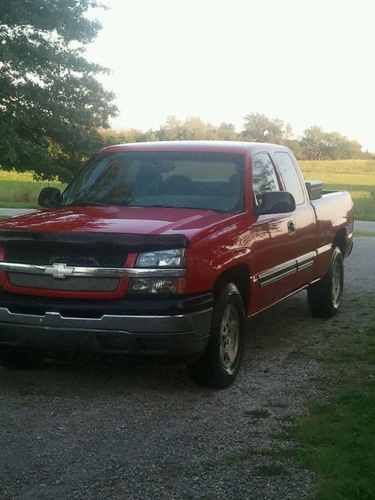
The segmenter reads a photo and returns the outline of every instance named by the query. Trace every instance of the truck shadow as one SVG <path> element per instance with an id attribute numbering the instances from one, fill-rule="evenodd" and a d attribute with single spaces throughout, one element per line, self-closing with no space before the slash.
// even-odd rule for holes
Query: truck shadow
<path id="1" fill-rule="evenodd" d="M 80 357 L 72 361 L 51 358 L 47 360 L 42 368 L 31 371 L 0 369 L 1 393 L 14 393 L 24 396 L 50 395 L 51 397 L 65 395 L 89 398 L 106 395 L 123 395 L 140 391 L 178 392 L 212 394 L 212 391 L 197 387 L 189 380 L 183 362 L 153 358 L 144 358 L 106 357 L 94 358 Z M 243 365 L 238 382 L 233 386 L 233 390 L 247 383 L 260 364 L 271 364 L 274 356 L 291 350 L 296 339 L 303 333 L 310 318 L 303 293 L 298 295 L 249 321 Z"/>

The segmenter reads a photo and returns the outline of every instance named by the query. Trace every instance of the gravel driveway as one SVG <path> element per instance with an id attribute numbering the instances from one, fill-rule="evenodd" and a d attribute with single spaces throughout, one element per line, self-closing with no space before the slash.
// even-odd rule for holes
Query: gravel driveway
<path id="1" fill-rule="evenodd" d="M 0 370 L 0 498 L 45 499 L 196 499 L 299 499 L 309 492 L 312 478 L 308 472 L 300 469 L 287 457 L 287 453 L 279 454 L 276 450 L 290 446 L 280 432 L 288 419 L 302 411 L 307 400 L 317 396 L 319 362 L 303 354 L 303 346 L 310 342 L 319 343 L 331 332 L 367 322 L 366 310 L 370 301 L 358 308 L 358 297 L 375 291 L 374 266 L 375 238 L 358 238 L 352 258 L 347 261 L 347 286 L 343 311 L 338 317 L 327 322 L 310 319 L 304 292 L 249 323 L 249 335 L 243 369 L 236 384 L 226 391 L 203 390 L 193 386 L 187 378 L 183 367 L 154 362 L 132 363 L 101 363 L 49 364 L 42 369 L 32 372 Z"/>

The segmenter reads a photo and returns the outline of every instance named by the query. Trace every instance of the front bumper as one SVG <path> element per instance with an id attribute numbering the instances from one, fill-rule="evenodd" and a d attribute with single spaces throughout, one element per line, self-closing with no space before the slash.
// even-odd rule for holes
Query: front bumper
<path id="1" fill-rule="evenodd" d="M 177 311 L 171 314 L 125 314 L 109 311 L 94 317 L 90 315 L 84 317 L 84 310 L 75 316 L 51 310 L 24 312 L 15 312 L 12 307 L 1 304 L 0 309 L 0 349 L 26 348 L 32 350 L 55 351 L 73 351 L 151 355 L 189 356 L 203 352 L 208 343 L 212 314 L 212 307 L 205 300 L 206 308 L 199 310 Z"/>

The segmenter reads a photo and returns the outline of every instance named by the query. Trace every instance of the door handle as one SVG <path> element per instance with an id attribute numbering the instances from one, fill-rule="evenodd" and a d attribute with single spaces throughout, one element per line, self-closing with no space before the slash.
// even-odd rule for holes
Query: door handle
<path id="1" fill-rule="evenodd" d="M 288 232 L 290 234 L 294 234 L 296 231 L 296 225 L 294 221 L 295 220 L 289 220 L 287 224 Z"/>

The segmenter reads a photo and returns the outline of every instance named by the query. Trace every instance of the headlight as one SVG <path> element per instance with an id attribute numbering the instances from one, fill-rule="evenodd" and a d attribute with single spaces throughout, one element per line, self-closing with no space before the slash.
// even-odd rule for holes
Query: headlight
<path id="1" fill-rule="evenodd" d="M 147 268 L 180 268 L 184 266 L 185 249 L 174 249 L 172 250 L 165 250 L 152 252 L 142 253 L 137 257 L 136 267 Z"/>
<path id="2" fill-rule="evenodd" d="M 182 288 L 179 285 L 183 283 L 182 280 L 177 279 L 149 278 L 131 278 L 129 281 L 129 292 L 133 294 L 170 295 L 174 295 L 180 292 L 179 288 Z"/>

